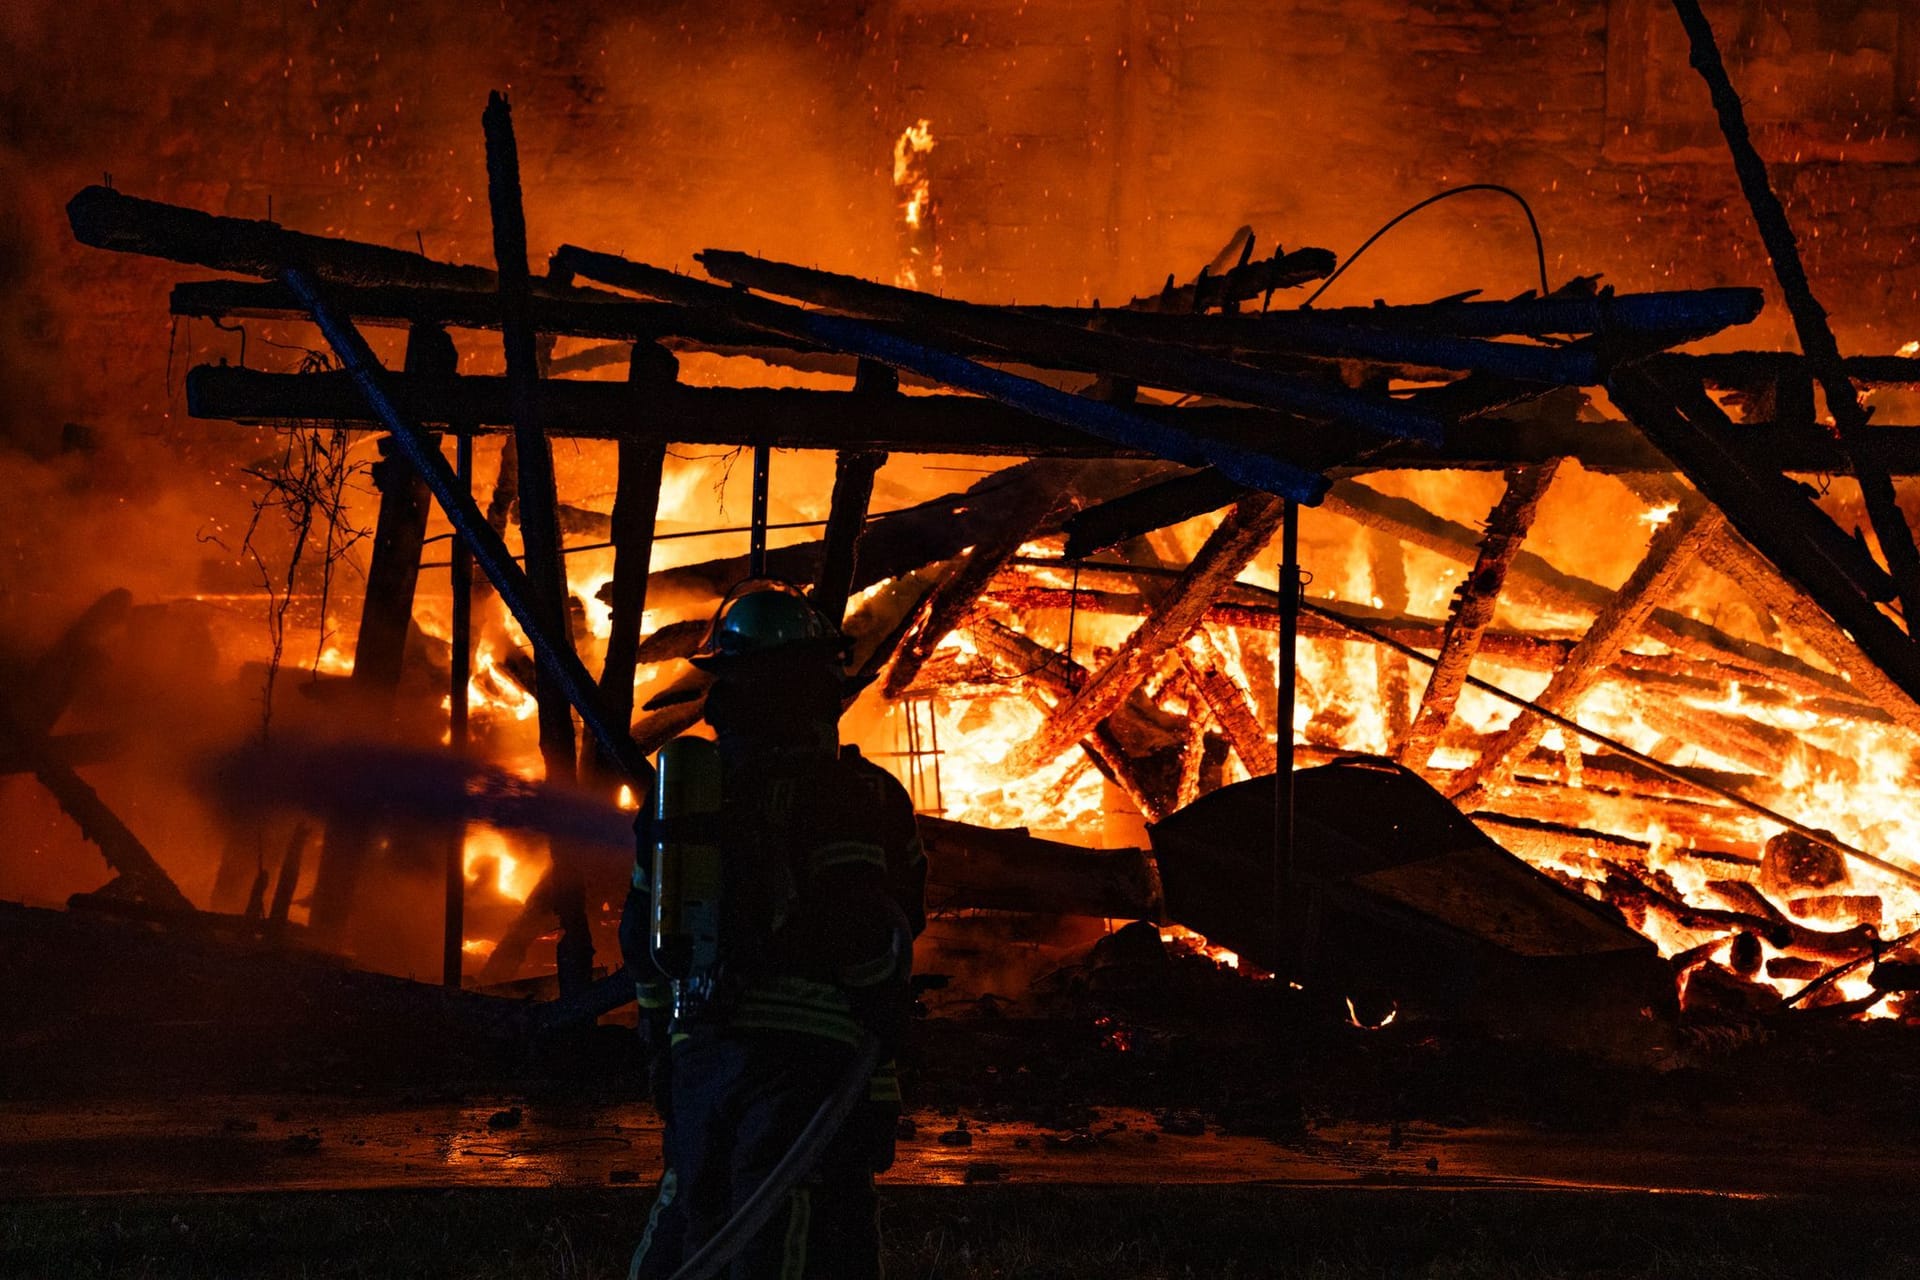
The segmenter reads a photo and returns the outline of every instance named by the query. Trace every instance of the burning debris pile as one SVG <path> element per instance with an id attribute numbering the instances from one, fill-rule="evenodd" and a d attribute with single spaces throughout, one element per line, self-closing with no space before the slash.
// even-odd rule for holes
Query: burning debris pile
<path id="1" fill-rule="evenodd" d="M 748 574 L 798 581 L 846 618 L 864 691 L 848 710 L 849 734 L 896 767 L 930 817 L 951 908 L 1154 915 L 1162 905 L 1144 854 L 1081 851 L 978 827 L 1029 828 L 1084 844 L 1142 843 L 1116 809 L 1158 824 L 1231 784 L 1358 752 L 1391 758 L 1452 800 L 1487 835 L 1579 894 L 1611 905 L 1675 962 L 1691 1003 L 1757 1009 L 1785 1001 L 1890 1016 L 1906 1007 L 1898 946 L 1920 923 L 1909 786 L 1920 740 L 1920 655 L 1903 622 L 1920 603 L 1920 565 L 1891 483 L 1920 469 L 1909 429 L 1869 426 L 1856 389 L 1920 384 L 1920 359 L 1840 357 L 1802 280 L 1787 291 L 1809 355 L 1677 350 L 1755 319 L 1763 300 L 1745 288 L 1620 295 L 1585 276 L 1526 295 L 1402 306 L 1275 307 L 1287 291 L 1334 274 L 1334 255 L 1312 248 L 1257 257 L 1247 230 L 1194 279 L 1113 307 L 983 305 L 940 296 L 925 120 L 900 137 L 893 174 L 903 213 L 901 288 L 717 249 L 697 253 L 704 279 L 569 244 L 530 277 L 510 116 L 500 100 L 486 114 L 497 270 L 87 189 L 68 208 L 81 242 L 258 279 L 182 282 L 171 296 L 176 317 L 317 323 L 330 353 L 298 373 L 202 365 L 186 377 L 192 415 L 297 430 L 381 431 L 380 502 L 356 643 L 333 661 L 358 732 L 411 740 L 436 716 L 451 746 L 631 809 L 633 762 L 699 721 L 702 677 L 683 665 L 717 596 Z M 447 978 L 515 979 L 535 939 L 558 928 L 560 991 L 587 992 L 596 932 L 605 946 L 621 861 L 556 838 L 548 849 L 480 825 L 405 837 L 403 819 L 370 809 L 288 842 L 272 910 L 300 902 L 315 942 L 347 947 L 383 860 L 446 873 Z M 656 569 L 670 445 L 753 450 L 754 508 L 746 528 L 750 552 Z M 830 510 L 817 536 L 781 545 L 768 515 L 775 449 L 833 452 Z M 990 474 L 957 491 L 876 512 L 876 476 L 891 455 L 967 455 Z M 1886 568 L 1793 474 L 1855 476 Z M 555 479 L 552 443 L 576 440 L 614 491 L 610 512 Z M 1301 504 L 1314 582 L 1301 594 L 1262 557 Z M 1593 544 L 1578 550 L 1621 584 L 1567 571 L 1525 545 L 1550 520 Z M 446 608 L 419 591 L 434 502 L 455 536 Z M 454 331 L 504 338 L 505 374 L 466 373 Z M 772 372 L 764 386 L 699 385 L 682 371 L 698 361 Z M 1282 629 L 1298 625 L 1298 706 L 1272 680 Z M 1783 218 L 1756 198 L 1776 261 L 1793 262 Z M 364 330 L 405 329 L 405 352 L 382 364 Z M 475 454 L 499 459 L 491 496 L 474 499 Z M 162 856 L 141 899 L 168 906 Z M 597 741 L 575 744 L 575 712 Z"/>

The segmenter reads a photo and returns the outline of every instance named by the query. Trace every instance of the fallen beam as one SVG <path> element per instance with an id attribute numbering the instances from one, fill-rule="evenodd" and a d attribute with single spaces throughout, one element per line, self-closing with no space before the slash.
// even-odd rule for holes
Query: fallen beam
<path id="1" fill-rule="evenodd" d="M 1210 395 L 1303 416 L 1345 421 L 1385 435 L 1437 443 L 1445 437 L 1441 422 L 1385 398 L 1273 375 L 1247 365 L 1112 334 L 1075 328 L 999 308 L 986 307 L 725 251 L 707 250 L 695 255 L 712 275 L 732 283 L 858 314 L 996 346 L 1010 358 L 1048 367 L 1076 368 L 1170 389 Z"/>
<path id="2" fill-rule="evenodd" d="M 882 332 L 856 321 L 807 311 L 718 286 L 708 285 L 614 256 L 566 246 L 554 260 L 576 274 L 637 292 L 663 291 L 772 331 L 802 338 L 941 381 L 960 390 L 986 396 L 1101 439 L 1189 465 L 1214 465 L 1243 484 L 1307 502 L 1316 502 L 1328 483 L 1322 475 L 1300 466 L 1268 448 L 1172 426 L 1105 403 L 1070 395 L 1038 382 L 989 367 L 925 344 Z"/>
<path id="3" fill-rule="evenodd" d="M 1100 440 L 983 398 L 957 395 L 903 395 L 887 402 L 884 414 L 854 391 L 678 387 L 646 392 L 621 382 L 548 379 L 539 386 L 549 436 L 741 446 L 764 441 L 778 448 L 1011 456 L 1143 457 L 1145 450 Z M 1306 426 L 1265 411 L 1222 406 L 1168 407 L 1136 403 L 1133 414 L 1203 433 L 1263 438 L 1303 466 L 1325 466 L 1335 474 L 1397 469 L 1499 469 L 1566 456 L 1599 473 L 1672 473 L 1675 465 L 1629 424 L 1478 419 L 1455 423 L 1439 449 L 1402 442 L 1350 462 L 1354 449 L 1376 440 L 1354 429 Z M 344 373 L 280 374 L 227 366 L 197 366 L 186 375 L 187 408 L 192 417 L 290 427 L 319 420 L 377 429 L 377 421 Z M 511 423 L 504 378 L 495 376 L 415 377 L 393 372 L 386 377 L 396 405 L 411 418 L 457 433 L 501 434 Z M 1843 469 L 1846 461 L 1835 445 L 1774 424 L 1740 424 L 1739 431 L 1754 456 L 1781 472 L 1817 474 Z M 1920 429 L 1891 425 L 1869 429 L 1868 435 L 1894 475 L 1920 475 Z M 1228 496 L 1203 511 L 1222 507 L 1245 488 L 1224 481 Z"/>
<path id="4" fill-rule="evenodd" d="M 1863 581 L 1864 549 L 1850 539 L 1790 481 L 1753 465 L 1734 426 L 1707 394 L 1684 374 L 1642 366 L 1619 372 L 1610 390 L 1613 400 L 1679 462 L 1698 489 L 1725 512 L 1737 531 L 1798 585 L 1852 637 L 1858 648 L 1911 698 L 1920 697 L 1920 652 L 1907 633 L 1878 608 L 1879 581 Z"/>
<path id="5" fill-rule="evenodd" d="M 1582 296 L 1529 297 L 1507 301 L 1456 301 L 1425 304 L 1271 311 L 1257 315 L 1183 316 L 1077 307 L 1021 307 L 1016 310 L 1060 323 L 1091 326 L 1159 341 L 1250 350 L 1281 349 L 1298 334 L 1311 334 L 1326 325 L 1359 326 L 1466 337 L 1533 336 L 1592 334 L 1608 328 L 1638 332 L 1712 332 L 1753 321 L 1761 312 L 1765 295 L 1753 288 L 1714 288 L 1700 290 Z"/>

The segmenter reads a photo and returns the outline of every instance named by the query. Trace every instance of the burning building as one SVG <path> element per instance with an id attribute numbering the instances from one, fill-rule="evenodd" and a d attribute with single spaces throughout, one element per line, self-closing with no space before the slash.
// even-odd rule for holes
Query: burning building
<path id="1" fill-rule="evenodd" d="M 1163 902 L 1147 831 L 1217 790 L 1358 754 L 1389 759 L 1448 797 L 1487 837 L 1582 899 L 1606 903 L 1717 1000 L 1840 1002 L 1862 1017 L 1902 1013 L 1898 943 L 1920 926 L 1911 785 L 1920 749 L 1920 670 L 1905 619 L 1920 580 L 1899 490 L 1920 462 L 1901 425 L 1920 377 L 1911 195 L 1920 184 L 1920 21 L 1894 0 L 1713 6 L 1741 117 L 1718 119 L 1674 15 L 1646 2 L 1164 4 L 767 6 L 733 12 L 536 5 L 475 17 L 445 6 L 214 7 L 122 17 L 27 5 L 10 34 L 46 75 L 10 89 L 14 173 L 7 628 L 17 676 L 0 895 L 126 911 L 224 916 L 396 973 L 584 987 L 618 905 L 622 763 L 697 725 L 702 683 L 685 662 L 722 592 L 749 573 L 793 580 L 846 614 L 864 687 L 843 734 L 900 774 L 930 824 L 949 910 L 1161 919 L 1179 939 L 1215 931 Z M 336 780 L 323 802 L 248 804 L 290 771 Z M 1291 630 L 1297 680 L 1275 683 Z"/>

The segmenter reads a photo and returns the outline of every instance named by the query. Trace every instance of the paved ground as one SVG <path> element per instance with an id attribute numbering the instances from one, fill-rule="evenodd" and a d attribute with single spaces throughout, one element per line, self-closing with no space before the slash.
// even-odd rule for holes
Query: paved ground
<path id="1" fill-rule="evenodd" d="M 450 1187 L 588 1187 L 650 1182 L 659 1156 L 659 1123 L 646 1105 L 557 1105 L 502 1097 L 407 1103 L 307 1096 L 188 1099 L 176 1104 L 0 1104 L 0 1197 Z M 952 1185 L 971 1180 L 1034 1184 L 1148 1184 L 1253 1183 L 1337 1187 L 1494 1187 L 1693 1192 L 1745 1195 L 1920 1191 L 1920 1166 L 1908 1148 L 1871 1141 L 1719 1140 L 1694 1132 L 1679 1149 L 1663 1138 L 1410 1126 L 1396 1135 L 1381 1127 L 1323 1128 L 1294 1143 L 1208 1133 L 1186 1136 L 1167 1133 L 1145 1112 L 1107 1109 L 1098 1125 L 1077 1136 L 1016 1124 L 968 1122 L 969 1145 L 953 1143 L 954 1118 L 922 1112 L 888 1181 L 903 1185 Z"/>

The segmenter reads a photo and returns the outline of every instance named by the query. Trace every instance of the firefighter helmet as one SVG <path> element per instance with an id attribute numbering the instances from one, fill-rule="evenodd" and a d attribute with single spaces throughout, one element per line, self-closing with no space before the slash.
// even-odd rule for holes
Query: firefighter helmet
<path id="1" fill-rule="evenodd" d="M 734 587 L 721 603 L 705 641 L 691 659 L 695 665 L 713 671 L 743 661 L 776 655 L 799 657 L 815 656 L 838 663 L 845 661 L 850 652 L 850 640 L 839 628 L 794 585 L 770 579 L 751 579 Z"/>

